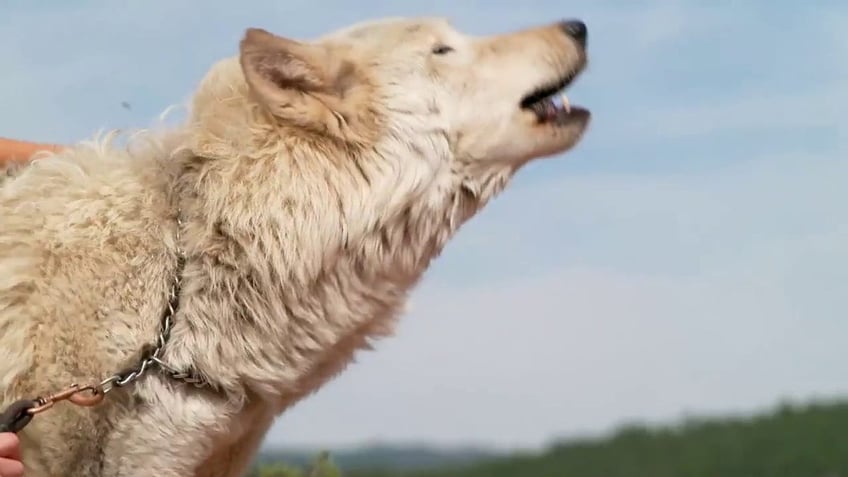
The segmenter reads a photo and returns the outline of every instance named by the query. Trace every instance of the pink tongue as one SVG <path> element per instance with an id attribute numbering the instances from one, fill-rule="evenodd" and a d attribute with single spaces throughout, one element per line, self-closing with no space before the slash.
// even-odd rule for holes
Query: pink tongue
<path id="1" fill-rule="evenodd" d="M 547 118 L 550 119 L 554 119 L 557 115 L 557 108 L 552 102 L 547 104 L 546 112 L 547 114 Z"/>

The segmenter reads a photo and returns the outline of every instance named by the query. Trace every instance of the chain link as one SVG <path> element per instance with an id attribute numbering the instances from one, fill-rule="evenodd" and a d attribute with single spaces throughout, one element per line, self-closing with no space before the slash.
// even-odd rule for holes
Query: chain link
<path id="1" fill-rule="evenodd" d="M 191 370 L 181 371 L 173 367 L 162 360 L 161 355 L 165 346 L 169 340 L 173 326 L 176 312 L 178 308 L 182 281 L 182 274 L 186 259 L 185 253 L 180 246 L 183 223 L 178 212 L 176 237 L 178 260 L 178 266 L 169 290 L 167 307 L 161 318 L 160 329 L 154 345 L 149 345 L 142 350 L 140 361 L 136 366 L 112 375 L 99 383 L 101 393 L 106 394 L 115 388 L 123 387 L 134 382 L 143 376 L 148 370 L 155 368 L 172 379 L 200 388 L 205 387 L 216 387 L 200 375 Z"/>

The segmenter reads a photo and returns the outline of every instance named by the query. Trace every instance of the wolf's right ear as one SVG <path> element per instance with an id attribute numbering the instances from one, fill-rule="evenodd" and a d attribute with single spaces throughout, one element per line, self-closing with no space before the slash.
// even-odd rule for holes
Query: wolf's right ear
<path id="1" fill-rule="evenodd" d="M 247 83 L 265 105 L 274 113 L 281 113 L 280 109 L 288 109 L 295 106 L 302 94 L 311 92 L 315 93 L 323 91 L 327 83 L 326 72 L 326 59 L 321 47 L 298 42 L 277 36 L 259 28 L 252 28 L 247 30 L 240 44 L 240 62 Z"/>

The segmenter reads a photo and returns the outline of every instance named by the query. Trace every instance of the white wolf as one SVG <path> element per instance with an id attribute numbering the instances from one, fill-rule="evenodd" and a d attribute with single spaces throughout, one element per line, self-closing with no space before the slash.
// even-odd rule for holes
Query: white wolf
<path id="1" fill-rule="evenodd" d="M 110 380 L 111 392 L 94 408 L 63 403 L 36 418 L 21 432 L 27 476 L 237 476 L 245 471 L 275 417 L 341 371 L 370 339 L 389 334 L 409 292 L 457 229 L 506 186 L 511 177 L 528 161 L 566 151 L 577 143 L 591 119 L 588 110 L 570 106 L 560 93 L 586 66 L 586 26 L 580 21 L 565 21 L 487 38 L 464 35 L 440 18 L 384 20 L 350 27 L 309 43 L 287 39 L 256 28 L 246 31 L 238 57 L 216 63 L 193 95 L 188 121 L 167 133 L 140 139 L 125 150 L 105 144 L 82 144 L 34 161 L 0 187 L 0 394 L 2 406 L 76 383 L 98 382 L 119 369 L 157 362 L 139 351 L 157 339 L 165 315 L 170 321 L 157 367 L 124 387 Z M 210 386 L 193 387 L 172 375 L 185 371 Z M 101 398 L 105 389 L 97 388 L 81 398 Z"/>

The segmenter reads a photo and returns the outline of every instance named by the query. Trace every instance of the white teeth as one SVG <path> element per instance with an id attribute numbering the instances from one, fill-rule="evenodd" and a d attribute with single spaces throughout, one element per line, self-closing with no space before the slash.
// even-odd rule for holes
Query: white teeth
<path id="1" fill-rule="evenodd" d="M 549 98 L 550 103 L 554 108 L 556 110 L 562 110 L 566 112 L 566 113 L 570 113 L 571 109 L 570 101 L 565 93 L 560 93 Z"/>
<path id="2" fill-rule="evenodd" d="M 559 98 L 562 103 L 563 108 L 566 112 L 570 112 L 571 110 L 570 100 L 569 99 L 565 93 L 560 93 Z"/>

